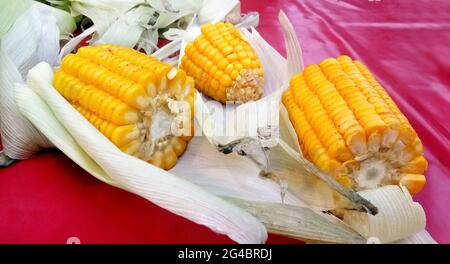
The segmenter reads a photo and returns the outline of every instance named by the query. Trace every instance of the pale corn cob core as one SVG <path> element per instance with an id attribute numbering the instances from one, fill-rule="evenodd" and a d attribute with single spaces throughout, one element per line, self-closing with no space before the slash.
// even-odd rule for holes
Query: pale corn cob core
<path id="1" fill-rule="evenodd" d="M 425 178 L 423 174 L 427 167 L 427 162 L 423 155 L 423 146 L 416 133 L 408 121 L 385 90 L 376 80 L 365 65 L 346 56 L 341 56 L 336 59 L 330 58 L 323 61 L 318 65 L 311 65 L 305 68 L 303 73 L 296 74 L 290 81 L 290 89 L 285 92 L 282 99 L 298 137 L 303 154 L 321 169 L 334 177 L 343 185 L 358 190 L 369 189 L 384 185 L 401 183 L 407 187 L 411 193 L 420 192 L 425 182 Z"/>
<path id="2" fill-rule="evenodd" d="M 185 70 L 187 74 L 195 79 L 196 86 L 201 92 L 214 99 L 223 103 L 243 103 L 260 99 L 263 93 L 264 73 L 260 62 L 256 53 L 243 37 L 239 31 L 230 23 L 220 23 L 213 24 L 204 24 L 201 29 L 202 34 L 193 41 L 187 45 L 181 64 L 180 68 Z"/>
<path id="3" fill-rule="evenodd" d="M 193 79 L 185 74 L 183 70 L 178 70 L 169 65 L 135 50 L 112 45 L 102 45 L 94 47 L 90 46 L 80 48 L 76 54 L 69 54 L 63 59 L 61 68 L 56 71 L 53 82 L 54 87 L 88 120 L 118 147 L 123 151 L 153 164 L 164 169 L 170 169 L 175 165 L 179 156 L 185 151 L 187 144 L 192 135 L 195 88 Z"/>

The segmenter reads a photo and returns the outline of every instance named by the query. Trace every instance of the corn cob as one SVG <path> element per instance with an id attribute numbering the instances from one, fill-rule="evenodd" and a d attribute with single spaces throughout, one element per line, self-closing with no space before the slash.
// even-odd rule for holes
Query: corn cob
<path id="1" fill-rule="evenodd" d="M 306 157 L 322 170 L 333 176 L 343 185 L 358 190 L 371 189 L 382 185 L 403 183 L 411 193 L 420 192 L 426 180 L 423 174 L 427 167 L 427 161 L 423 155 L 423 146 L 415 131 L 388 94 L 372 75 L 365 65 L 346 56 L 341 56 L 336 59 L 330 58 L 323 61 L 318 65 L 311 65 L 305 68 L 303 73 L 296 74 L 290 81 L 290 89 L 284 92 L 282 99 L 298 137 L 302 151 Z"/>
<path id="2" fill-rule="evenodd" d="M 185 50 L 185 54 L 182 59 L 180 68 L 185 70 L 188 75 L 193 77 L 197 87 L 201 92 L 214 99 L 223 103 L 241 103 L 259 99 L 262 95 L 262 91 L 264 80 L 264 73 L 260 62 L 254 50 L 247 42 L 236 28 L 230 23 L 220 23 L 213 24 L 204 24 L 201 29 L 202 34 L 192 42 L 188 44 Z"/>
<path id="3" fill-rule="evenodd" d="M 76 54 L 69 54 L 63 59 L 61 67 L 55 74 L 53 82 L 54 87 L 62 96 L 103 134 L 124 152 L 149 162 L 163 169 L 170 169 L 175 165 L 179 156 L 183 153 L 192 134 L 193 105 L 195 93 L 194 82 L 191 77 L 187 77 L 183 70 L 177 70 L 171 66 L 135 50 L 112 45 L 81 47 Z"/>

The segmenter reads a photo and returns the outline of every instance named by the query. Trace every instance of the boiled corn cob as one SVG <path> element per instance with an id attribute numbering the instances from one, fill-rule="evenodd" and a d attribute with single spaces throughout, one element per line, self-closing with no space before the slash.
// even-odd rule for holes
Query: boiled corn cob
<path id="1" fill-rule="evenodd" d="M 290 80 L 290 89 L 284 92 L 282 99 L 298 137 L 302 151 L 306 157 L 322 170 L 333 176 L 343 185 L 358 190 L 371 189 L 382 185 L 403 183 L 411 193 L 420 192 L 425 182 L 425 178 L 423 174 L 427 167 L 427 161 L 423 155 L 423 146 L 415 131 L 388 94 L 373 76 L 365 65 L 358 61 L 353 61 L 349 56 L 341 56 L 336 59 L 330 58 L 323 61 L 318 65 L 311 65 L 305 68 L 303 72 L 296 75 Z"/>
<path id="2" fill-rule="evenodd" d="M 62 95 L 88 120 L 119 148 L 123 151 L 153 164 L 164 169 L 170 169 L 175 165 L 179 156 L 185 151 L 187 143 L 192 134 L 193 105 L 195 93 L 194 82 L 191 77 L 187 77 L 183 70 L 178 70 L 149 56 L 134 50 L 113 45 L 102 45 L 97 47 L 89 46 L 80 48 L 76 54 L 69 54 L 63 59 L 61 68 L 56 71 L 53 82 L 54 87 Z"/>
<path id="3" fill-rule="evenodd" d="M 214 99 L 223 103 L 240 103 L 257 100 L 262 96 L 263 91 L 264 75 L 262 67 L 256 53 L 243 37 L 239 31 L 230 23 L 224 23 L 220 22 L 215 24 L 204 24 L 201 29 L 202 34 L 192 42 L 188 44 L 185 50 L 185 54 L 182 59 L 180 68 L 185 70 L 187 74 L 195 79 L 196 86 L 201 92 Z"/>

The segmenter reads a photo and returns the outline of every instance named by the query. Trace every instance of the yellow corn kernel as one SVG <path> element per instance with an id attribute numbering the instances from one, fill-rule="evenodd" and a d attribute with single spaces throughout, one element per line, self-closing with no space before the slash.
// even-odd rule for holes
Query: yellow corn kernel
<path id="1" fill-rule="evenodd" d="M 406 187 L 412 195 L 420 192 L 423 188 L 426 182 L 426 179 L 424 175 L 416 174 L 403 174 L 400 180 L 400 183 Z"/>

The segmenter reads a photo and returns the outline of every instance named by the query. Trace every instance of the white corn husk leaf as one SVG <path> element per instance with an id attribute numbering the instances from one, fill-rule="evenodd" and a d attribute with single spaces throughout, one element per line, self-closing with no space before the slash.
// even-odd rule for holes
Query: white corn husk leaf
<path id="1" fill-rule="evenodd" d="M 69 37 L 76 29 L 77 27 L 74 18 L 67 12 L 66 11 L 43 4 L 36 2 L 35 4 L 39 5 L 41 9 L 46 9 L 50 11 L 56 20 L 57 25 L 59 29 L 61 39 L 65 39 Z"/>
<path id="2" fill-rule="evenodd" d="M 241 14 L 241 6 L 239 2 L 226 16 L 224 20 L 226 21 L 224 22 L 229 22 L 237 27 L 242 28 L 256 28 L 259 24 L 259 13 L 257 12 L 249 12 L 245 14 Z"/>
<path id="3" fill-rule="evenodd" d="M 204 137 L 197 136 L 193 138 L 189 144 L 188 151 L 178 160 L 177 165 L 170 172 L 185 177 L 196 184 L 219 196 L 228 196 L 246 200 L 262 202 L 281 203 L 299 206 L 306 206 L 318 211 L 337 209 L 353 208 L 352 203 L 334 190 L 318 177 L 305 169 L 298 161 L 291 157 L 282 147 L 278 146 L 271 149 L 269 157 L 270 169 L 276 175 L 281 175 L 288 184 L 288 189 L 283 198 L 283 188 L 276 180 L 267 178 L 260 175 L 261 169 L 253 163 L 235 153 L 225 155 L 221 153 Z"/>
<path id="4" fill-rule="evenodd" d="M 140 6 L 130 10 L 116 20 L 98 39 L 94 40 L 93 45 L 106 44 L 115 44 L 130 48 L 134 48 L 140 39 L 142 34 L 146 28 L 145 27 L 149 22 L 155 12 L 152 8 L 144 6 Z"/>
<path id="5" fill-rule="evenodd" d="M 77 36 L 71 39 L 62 47 L 58 56 L 58 64 L 60 64 L 60 63 L 64 56 L 65 56 L 70 53 L 86 38 L 91 35 L 95 33 L 96 29 L 95 24 L 87 29 Z"/>
<path id="6" fill-rule="evenodd" d="M 8 32 L 10 28 L 15 22 L 18 17 L 22 14 L 30 7 L 33 2 L 30 0 L 17 0 L 12 2 L 8 0 L 0 0 L 0 39 Z"/>
<path id="7" fill-rule="evenodd" d="M 413 201 L 407 190 L 403 187 L 388 185 L 376 189 L 358 192 L 358 194 L 377 207 L 379 214 L 373 215 L 353 210 L 337 210 L 338 214 L 343 214 L 343 220 L 351 227 L 364 237 L 368 239 L 374 239 L 384 243 L 388 243 L 409 237 L 424 229 L 426 218 L 423 208 L 417 203 Z M 291 76 L 303 70 L 303 64 L 300 45 L 298 43 L 296 34 L 286 15 L 280 10 L 279 18 L 284 34 L 286 43 L 288 58 L 289 72 Z M 281 123 L 288 127 L 283 132 L 288 132 L 287 139 L 292 145 L 290 146 L 296 146 L 296 150 L 289 149 L 289 145 L 285 144 L 283 146 L 291 155 L 299 160 L 304 161 L 306 165 L 313 167 L 313 170 L 317 170 L 317 175 L 323 174 L 311 163 L 304 158 L 297 140 L 297 135 L 289 120 L 288 112 L 282 106 L 281 113 Z M 333 181 L 330 176 L 324 176 L 329 178 L 320 177 L 327 181 Z M 343 189 L 337 184 L 336 190 Z"/>
<path id="8" fill-rule="evenodd" d="M 152 0 L 154 1 L 148 1 L 151 7 L 158 11 L 158 17 L 156 21 L 152 26 L 152 28 L 165 28 L 167 27 L 176 21 L 186 16 L 192 15 L 198 13 L 202 6 L 203 1 L 166 1 Z"/>
<path id="9" fill-rule="evenodd" d="M 364 237 L 368 239 L 371 238 L 376 238 L 382 243 L 388 243 L 403 239 L 417 233 L 425 228 L 425 212 L 419 203 L 413 201 L 407 189 L 403 187 L 390 185 L 377 188 L 377 189 L 362 191 L 358 193 L 369 200 L 379 208 L 379 213 L 374 216 L 364 213 L 350 211 L 346 211 L 343 216 L 343 221 L 349 225 Z"/>
<path id="10" fill-rule="evenodd" d="M 47 141 L 33 126 L 27 119 L 23 118 L 17 109 L 14 99 L 14 89 L 16 85 L 19 86 L 23 83 L 22 77 L 16 67 L 4 51 L 2 47 L 0 47 L 0 129 L 0 133 L 2 138 L 3 150 L 6 155 L 7 156 L 14 159 L 26 159 L 38 151 L 42 147 L 51 145 Z"/>
<path id="11" fill-rule="evenodd" d="M 120 186 L 151 201 L 159 206 L 193 221 L 206 226 L 219 233 L 225 234 L 235 241 L 242 243 L 260 243 L 266 240 L 267 234 L 263 225 L 256 219 L 246 212 L 205 191 L 199 187 L 181 178 L 122 152 L 105 137 L 68 103 L 51 85 L 53 73 L 48 64 L 41 63 L 29 72 L 28 81 L 30 87 L 44 99 L 57 118 L 92 159 Z M 40 115 L 43 111 L 37 111 L 35 115 Z"/>
<path id="12" fill-rule="evenodd" d="M 108 29 L 116 20 L 134 7 L 140 4 L 144 4 L 146 2 L 143 0 L 77 0 L 71 0 L 71 9 L 73 13 L 72 15 L 75 16 L 81 14 L 89 18 L 94 24 L 97 30 L 97 34 L 101 36 L 105 33 Z"/>
<path id="13" fill-rule="evenodd" d="M 299 42 L 297 36 L 293 27 L 289 20 L 284 12 L 280 10 L 279 15 L 279 19 L 283 32 L 286 46 L 287 54 L 288 71 L 289 75 L 289 79 L 293 77 L 296 74 L 304 70 L 303 56 Z"/>
<path id="14" fill-rule="evenodd" d="M 196 184 L 219 196 L 228 196 L 246 200 L 277 203 L 282 203 L 280 192 L 280 186 L 272 180 L 259 176 L 260 168 L 254 164 L 234 153 L 225 156 L 224 154 L 217 151 L 215 147 L 208 142 L 205 137 L 198 136 L 192 139 L 188 147 L 188 152 L 184 154 L 175 167 L 171 171 L 171 173 L 184 176 L 191 181 Z M 301 206 L 305 206 L 303 202 L 290 193 L 287 193 L 284 199 L 284 203 Z M 284 172 L 287 172 L 291 167 L 286 167 Z"/>
<path id="15" fill-rule="evenodd" d="M 59 49 L 59 30 L 55 19 L 51 12 L 51 8 L 47 8 L 46 6 L 39 3 L 34 3 L 23 15 L 19 17 L 9 31 L 1 40 L 3 49 L 18 68 L 23 78 L 25 78 L 28 71 L 38 63 L 42 61 L 48 62 L 49 64 L 54 65 L 56 60 Z"/>
<path id="16" fill-rule="evenodd" d="M 31 123 L 20 115 L 16 107 L 13 95 L 15 86 L 21 88 L 28 70 L 41 61 L 45 61 L 51 64 L 56 62 L 57 55 L 59 48 L 59 31 L 56 20 L 51 11 L 51 9 L 39 3 L 33 3 L 28 10 L 17 19 L 8 32 L 1 40 L 0 47 L 0 62 L 1 66 L 0 77 L 0 128 L 5 155 L 15 159 L 27 159 L 42 147 L 52 147 L 51 143 L 35 129 Z"/>
<path id="17" fill-rule="evenodd" d="M 424 229 L 417 233 L 404 239 L 396 241 L 396 242 L 393 243 L 400 244 L 437 244 L 437 243 L 428 232 Z"/>
<path id="18" fill-rule="evenodd" d="M 172 13 L 176 13 L 183 10 L 187 10 L 189 9 L 198 11 L 208 0 L 168 0 L 164 1 L 158 0 L 147 0 L 146 2 L 153 8 L 159 12 L 160 13 L 168 12 Z"/>
<path id="19" fill-rule="evenodd" d="M 332 217 L 319 212 L 314 211 L 309 208 L 301 206 L 288 205 L 279 203 L 272 203 L 248 201 L 229 198 L 233 203 L 243 208 L 259 219 L 265 225 L 269 232 L 303 240 L 313 242 L 357 244 L 366 243 L 366 239 L 353 230 L 344 223 Z"/>
<path id="20" fill-rule="evenodd" d="M 158 49 L 157 45 L 158 45 L 159 38 L 159 34 L 157 30 L 155 29 L 145 29 L 140 38 L 137 45 L 137 50 L 141 50 L 142 49 L 147 54 L 151 54 L 156 50 Z"/>
<path id="21" fill-rule="evenodd" d="M 203 4 L 198 14 L 198 19 L 201 24 L 208 23 L 213 23 L 223 21 L 226 16 L 239 4 L 239 0 L 206 0 Z"/>
<path id="22" fill-rule="evenodd" d="M 96 178 L 106 183 L 116 187 L 120 187 L 114 180 L 110 178 L 98 164 L 85 152 L 57 119 L 43 99 L 27 86 L 24 85 L 21 89 L 15 89 L 15 99 L 18 107 L 23 115 L 43 134 L 48 138 L 48 140 L 54 143 L 56 147 L 73 160 L 77 164 Z"/>

